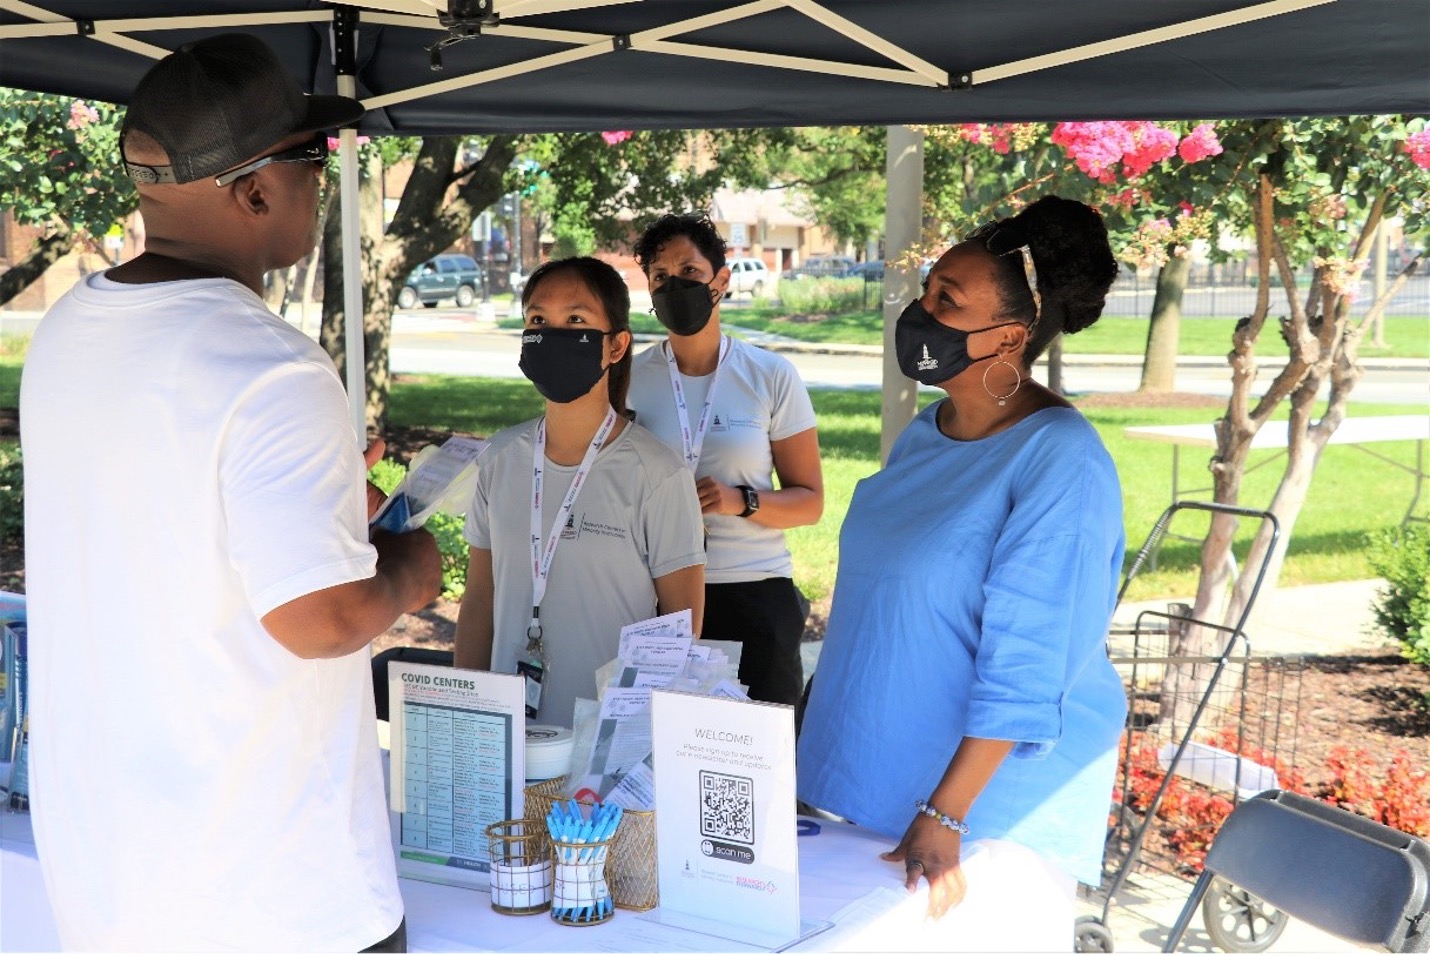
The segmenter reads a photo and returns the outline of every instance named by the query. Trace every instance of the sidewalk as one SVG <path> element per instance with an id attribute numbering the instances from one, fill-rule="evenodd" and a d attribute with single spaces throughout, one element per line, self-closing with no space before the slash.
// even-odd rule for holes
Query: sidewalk
<path id="1" fill-rule="evenodd" d="M 497 332 L 497 320 L 508 317 L 502 305 L 485 304 L 468 309 L 447 308 L 431 310 L 424 309 L 394 314 L 393 330 L 411 334 L 451 332 Z M 880 356 L 883 351 L 882 345 L 808 342 L 775 333 L 746 329 L 727 323 L 726 330 L 737 331 L 742 339 L 772 351 L 807 354 Z M 1063 363 L 1070 366 L 1115 367 L 1140 367 L 1145 359 L 1143 355 L 1119 355 L 1064 352 Z M 1357 363 L 1366 370 L 1430 371 L 1430 358 L 1362 358 Z M 31 334 L 42 313 L 0 309 L 0 334 Z M 1178 368 L 1226 368 L 1227 364 L 1225 355 L 1178 355 Z M 649 294 L 632 296 L 632 312 L 643 312 L 649 308 Z M 289 305 L 289 320 L 298 325 L 298 305 Z M 655 341 L 662 336 L 636 335 L 637 342 Z M 310 318 L 310 324 L 316 324 L 318 318 Z"/>

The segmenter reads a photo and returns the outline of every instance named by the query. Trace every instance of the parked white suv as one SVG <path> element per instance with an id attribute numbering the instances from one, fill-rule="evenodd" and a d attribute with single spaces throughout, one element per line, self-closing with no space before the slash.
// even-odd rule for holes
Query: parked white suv
<path id="1" fill-rule="evenodd" d="M 773 292 L 773 280 L 764 262 L 757 258 L 737 258 L 726 261 L 731 273 L 731 277 L 726 294 L 727 299 L 738 293 L 749 293 L 752 297 L 761 298 Z"/>

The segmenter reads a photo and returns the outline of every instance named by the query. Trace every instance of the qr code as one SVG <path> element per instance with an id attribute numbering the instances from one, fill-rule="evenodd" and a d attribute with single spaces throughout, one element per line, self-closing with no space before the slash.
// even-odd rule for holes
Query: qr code
<path id="1" fill-rule="evenodd" d="M 754 844 L 754 810 L 753 787 L 751 779 L 704 771 L 700 771 L 701 806 L 700 826 L 702 836 L 732 840 L 747 844 Z"/>

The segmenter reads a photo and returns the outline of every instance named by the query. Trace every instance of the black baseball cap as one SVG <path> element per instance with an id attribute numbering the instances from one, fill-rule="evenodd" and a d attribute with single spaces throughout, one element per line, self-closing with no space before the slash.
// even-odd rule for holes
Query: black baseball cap
<path id="1" fill-rule="evenodd" d="M 306 94 L 266 42 L 248 34 L 230 33 L 212 36 L 182 46 L 153 66 L 134 90 L 123 124 L 120 141 L 130 131 L 140 131 L 154 138 L 168 154 L 170 166 L 126 165 L 130 176 L 137 183 L 187 183 L 232 169 L 295 133 L 330 129 L 355 123 L 365 111 L 359 100 L 342 96 Z"/>

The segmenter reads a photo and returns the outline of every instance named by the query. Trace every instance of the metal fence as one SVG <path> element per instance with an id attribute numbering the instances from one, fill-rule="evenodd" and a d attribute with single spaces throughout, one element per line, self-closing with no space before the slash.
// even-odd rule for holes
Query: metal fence
<path id="1" fill-rule="evenodd" d="M 1194 270 L 1183 293 L 1182 316 L 1189 318 L 1237 318 L 1251 314 L 1256 302 L 1255 274 L 1246 277 L 1244 264 L 1237 263 Z M 1128 269 L 1120 275 L 1109 296 L 1105 314 L 1114 316 L 1143 317 L 1150 315 L 1156 291 L 1156 275 L 1142 276 Z M 1385 311 L 1385 315 L 1430 317 L 1430 275 L 1412 276 L 1390 301 Z M 1352 316 L 1363 316 L 1374 302 L 1374 286 L 1370 280 L 1359 282 L 1351 307 Z M 1285 315 L 1288 311 L 1285 294 L 1278 281 L 1271 289 L 1270 315 Z M 1298 275 L 1299 299 L 1304 302 L 1310 275 Z"/>
<path id="2" fill-rule="evenodd" d="M 1237 318 L 1251 314 L 1256 301 L 1255 275 L 1247 276 L 1244 263 L 1228 263 L 1194 270 L 1184 291 L 1182 309 L 1183 318 Z M 1140 276 L 1132 270 L 1123 270 L 1110 292 L 1105 312 L 1109 316 L 1144 318 L 1151 314 L 1156 288 L 1156 275 Z M 1389 302 L 1385 315 L 1430 318 L 1430 275 L 1418 275 L 1411 278 Z M 1368 280 L 1360 283 L 1350 311 L 1353 316 L 1363 316 L 1374 300 L 1374 284 Z M 879 308 L 883 293 L 883 279 L 865 279 L 862 304 L 866 311 Z M 1285 293 L 1278 282 L 1273 286 L 1270 307 L 1272 316 L 1287 314 Z M 1298 275 L 1300 296 L 1303 302 L 1309 275 Z"/>

